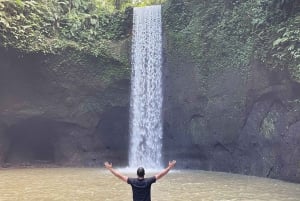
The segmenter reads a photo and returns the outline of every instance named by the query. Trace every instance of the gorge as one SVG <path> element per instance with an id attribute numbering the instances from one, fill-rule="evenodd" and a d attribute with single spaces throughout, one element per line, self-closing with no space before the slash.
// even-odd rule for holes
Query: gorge
<path id="1" fill-rule="evenodd" d="M 169 159 L 177 159 L 179 168 L 230 172 L 300 182 L 300 85 L 298 72 L 299 58 L 294 58 L 291 52 L 299 50 L 299 38 L 295 29 L 300 10 L 298 1 L 286 1 L 282 4 L 264 0 L 264 4 L 247 1 L 197 1 L 169 0 L 162 7 L 163 102 L 162 107 L 162 156 L 164 165 Z M 130 93 L 131 79 L 130 75 L 132 15 L 133 11 L 129 9 L 126 15 L 116 27 L 122 27 L 120 36 L 105 39 L 105 48 L 88 52 L 80 42 L 81 52 L 74 42 L 57 52 L 42 52 L 46 49 L 23 50 L 22 42 L 14 39 L 21 47 L 9 42 L 8 37 L 13 35 L 13 28 L 1 35 L 0 64 L 0 163 L 2 167 L 37 166 L 41 165 L 98 167 L 102 165 L 103 161 L 110 160 L 117 166 L 127 166 L 130 140 Z M 11 12 L 16 8 L 9 4 L 0 3 Z M 88 20 L 93 27 L 93 17 L 84 20 L 83 33 Z M 45 45 L 57 44 L 54 39 L 57 29 L 50 43 L 44 42 Z M 74 27 L 67 27 L 64 33 Z M 1 30 L 6 25 L 1 22 Z M 93 52 L 102 52 L 95 56 Z M 32 44 L 36 45 L 34 37 Z"/>

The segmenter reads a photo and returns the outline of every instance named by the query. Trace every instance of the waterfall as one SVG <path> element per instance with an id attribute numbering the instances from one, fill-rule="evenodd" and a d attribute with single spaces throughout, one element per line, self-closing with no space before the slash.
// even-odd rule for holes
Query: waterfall
<path id="1" fill-rule="evenodd" d="M 144 7 L 134 8 L 133 21 L 132 63 L 131 81 L 130 126 L 130 141 L 129 162 L 129 166 L 133 168 L 140 166 L 153 169 L 160 168 L 161 164 L 162 134 L 162 70 L 162 49 L 161 10 L 161 6 L 159 5 Z"/>

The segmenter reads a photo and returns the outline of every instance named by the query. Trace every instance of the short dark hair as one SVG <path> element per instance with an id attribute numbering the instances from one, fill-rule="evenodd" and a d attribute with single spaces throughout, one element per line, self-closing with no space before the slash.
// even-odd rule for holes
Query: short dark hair
<path id="1" fill-rule="evenodd" d="M 137 173 L 138 177 L 144 177 L 145 173 L 145 171 L 143 167 L 140 167 L 137 169 Z"/>

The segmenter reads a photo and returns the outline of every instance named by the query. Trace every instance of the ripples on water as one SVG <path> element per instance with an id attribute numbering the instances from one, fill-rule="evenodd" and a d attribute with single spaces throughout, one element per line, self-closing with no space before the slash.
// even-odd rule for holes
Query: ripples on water
<path id="1" fill-rule="evenodd" d="M 106 170 L 102 169 L 87 169 L 53 168 L 51 169 L 8 169 L 0 170 L 0 201 L 10 201 L 14 200 L 27 201 L 93 201 L 128 201 L 132 200 L 131 187 L 115 177 Z M 221 173 L 198 171 L 173 171 L 152 186 L 152 200 L 157 201 L 250 201 L 300 201 L 300 184 L 296 184 L 275 180 L 253 177 Z M 135 176 L 133 172 L 128 176 Z M 147 175 L 152 177 L 155 173 Z"/>

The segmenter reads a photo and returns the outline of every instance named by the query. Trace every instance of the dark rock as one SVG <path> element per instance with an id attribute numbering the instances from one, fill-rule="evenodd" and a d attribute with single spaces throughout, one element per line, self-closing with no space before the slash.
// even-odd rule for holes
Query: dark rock
<path id="1" fill-rule="evenodd" d="M 14 50 L 0 49 L 0 56 L 0 165 L 5 166 L 14 166 L 35 165 L 88 166 L 99 166 L 108 154 L 104 154 L 107 148 L 98 145 L 111 140 L 113 145 L 121 144 L 120 148 L 127 149 L 129 113 L 128 112 L 130 83 L 127 74 L 117 77 L 107 73 L 106 68 L 120 72 L 125 72 L 127 67 L 112 58 L 113 61 L 109 61 L 76 52 L 67 49 L 64 55 L 25 54 Z M 123 164 L 128 152 L 111 151 L 109 156 L 113 158 L 120 158 Z M 119 136 L 120 143 L 118 144 L 115 136 Z"/>
<path id="2" fill-rule="evenodd" d="M 286 72 L 273 72 L 265 68 L 263 64 L 254 61 L 245 69 L 241 70 L 228 67 L 216 72 L 208 72 L 187 58 L 181 58 L 181 54 L 175 55 L 165 53 L 165 66 L 164 131 L 164 159 L 175 158 L 184 164 L 178 165 L 184 168 L 231 172 L 288 180 L 289 181 L 300 182 L 299 126 L 298 122 L 300 118 L 299 110 L 300 102 L 299 85 L 291 80 Z"/>

